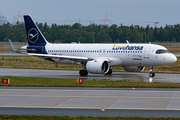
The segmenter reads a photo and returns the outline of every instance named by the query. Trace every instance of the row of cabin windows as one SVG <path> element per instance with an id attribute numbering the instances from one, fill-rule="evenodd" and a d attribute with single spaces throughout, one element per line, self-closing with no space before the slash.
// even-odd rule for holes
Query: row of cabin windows
<path id="1" fill-rule="evenodd" d="M 48 52 L 56 53 L 63 52 L 72 52 L 70 53 L 75 52 L 79 52 L 90 53 L 88 52 L 93 53 L 106 53 L 104 52 L 109 53 L 142 53 L 142 51 L 103 51 L 105 50 L 100 51 L 96 50 L 98 51 L 94 50 L 48 50 Z"/>

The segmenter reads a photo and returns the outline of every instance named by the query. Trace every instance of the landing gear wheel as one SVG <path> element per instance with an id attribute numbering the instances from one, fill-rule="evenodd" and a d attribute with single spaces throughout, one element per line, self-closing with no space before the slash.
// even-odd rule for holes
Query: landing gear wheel
<path id="1" fill-rule="evenodd" d="M 154 77 L 155 75 L 155 73 L 154 72 L 150 72 L 149 75 L 150 77 Z"/>
<path id="2" fill-rule="evenodd" d="M 112 74 L 112 69 L 108 69 L 110 70 L 105 74 L 108 75 Z"/>
<path id="3" fill-rule="evenodd" d="M 87 70 L 80 70 L 79 72 L 80 76 L 87 76 L 88 72 Z"/>
<path id="4" fill-rule="evenodd" d="M 149 67 L 150 71 L 149 76 L 152 77 L 156 76 L 155 75 L 155 73 L 153 71 L 153 66 L 151 66 Z"/>

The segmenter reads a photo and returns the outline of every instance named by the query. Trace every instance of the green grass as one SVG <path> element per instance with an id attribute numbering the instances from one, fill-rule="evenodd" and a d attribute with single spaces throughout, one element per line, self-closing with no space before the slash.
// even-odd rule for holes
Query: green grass
<path id="1" fill-rule="evenodd" d="M 85 117 L 81 116 L 77 117 L 61 116 L 43 116 L 31 115 L 33 116 L 25 115 L 20 115 L 22 116 L 16 115 L 0 115 L 0 119 L 3 120 L 180 120 L 180 118 L 153 118 L 137 117 L 90 117 L 92 116 L 88 117 Z"/>
<path id="2" fill-rule="evenodd" d="M 72 65 L 60 64 L 56 63 L 41 59 L 37 57 L 27 56 L 0 56 L 0 67 L 3 68 L 18 68 L 35 69 L 54 69 L 71 70 L 79 70 L 83 68 L 79 65 Z"/>
<path id="3" fill-rule="evenodd" d="M 38 78 L 20 77 L 10 77 L 6 76 L 8 77 L 0 77 L 0 79 L 5 78 L 6 78 L 10 79 L 10 84 L 6 84 L 0 83 L 0 86 L 24 86 L 41 87 L 97 87 L 114 88 L 133 88 L 131 87 L 140 88 L 180 88 L 180 83 L 155 83 L 143 82 L 139 82 L 121 81 L 122 80 L 117 81 L 113 81 L 95 80 L 85 80 L 84 79 L 83 84 L 78 84 L 76 79 L 65 79 L 47 78 Z"/>

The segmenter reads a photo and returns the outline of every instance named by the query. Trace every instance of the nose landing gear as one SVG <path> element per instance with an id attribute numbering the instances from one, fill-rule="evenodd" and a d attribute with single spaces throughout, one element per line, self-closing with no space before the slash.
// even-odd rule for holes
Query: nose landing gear
<path id="1" fill-rule="evenodd" d="M 155 73 L 153 71 L 153 66 L 149 67 L 150 71 L 149 75 L 150 77 L 154 77 L 155 75 Z"/>

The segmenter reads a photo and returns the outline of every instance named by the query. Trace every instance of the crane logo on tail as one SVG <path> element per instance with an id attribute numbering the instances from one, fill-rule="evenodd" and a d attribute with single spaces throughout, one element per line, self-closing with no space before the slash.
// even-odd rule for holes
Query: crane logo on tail
<path id="1" fill-rule="evenodd" d="M 33 28 L 29 30 L 28 35 L 28 40 L 32 43 L 34 43 L 38 40 L 39 36 L 38 31 L 34 28 Z"/>

